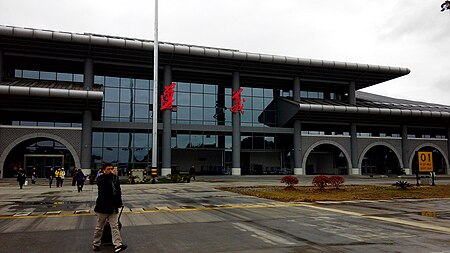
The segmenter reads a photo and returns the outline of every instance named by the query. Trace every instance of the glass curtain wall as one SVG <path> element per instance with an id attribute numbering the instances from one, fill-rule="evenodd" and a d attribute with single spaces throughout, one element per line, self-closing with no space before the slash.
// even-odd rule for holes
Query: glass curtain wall
<path id="1" fill-rule="evenodd" d="M 141 122 L 148 123 L 152 122 L 152 112 L 149 110 L 152 108 L 153 100 L 152 96 L 153 90 L 153 81 L 151 80 L 118 77 L 102 76 L 95 76 L 94 83 L 104 85 L 104 95 L 102 113 L 102 121 L 127 122 Z"/>
<path id="2" fill-rule="evenodd" d="M 217 119 L 215 118 L 216 112 L 216 104 L 219 96 L 223 96 L 225 94 L 218 94 L 218 85 L 193 83 L 177 82 L 175 88 L 174 103 L 177 107 L 177 110 L 172 112 L 172 123 L 179 124 L 189 124 L 212 125 L 217 125 Z"/>
<path id="3" fill-rule="evenodd" d="M 267 107 L 274 99 L 273 94 L 273 89 L 242 87 L 241 99 L 245 99 L 247 101 L 243 102 L 244 107 L 243 111 L 245 112 L 241 116 L 241 126 L 253 126 L 257 127 L 270 126 L 274 126 L 276 122 L 274 118 L 265 118 L 263 117 L 260 121 L 258 118 Z M 232 91 L 230 88 L 226 88 L 225 102 L 225 106 L 229 109 L 226 111 L 226 125 L 231 125 L 231 113 L 229 110 L 233 103 L 232 98 Z M 273 111 L 269 111 L 268 115 Z"/>
<path id="4" fill-rule="evenodd" d="M 152 137 L 151 132 L 141 132 L 130 130 L 121 129 L 119 130 L 106 130 L 102 131 L 97 131 L 93 132 L 92 155 L 95 168 L 99 169 L 104 162 L 110 162 L 118 166 L 120 174 L 124 174 L 126 168 L 139 168 L 146 169 L 151 162 L 151 157 Z"/>

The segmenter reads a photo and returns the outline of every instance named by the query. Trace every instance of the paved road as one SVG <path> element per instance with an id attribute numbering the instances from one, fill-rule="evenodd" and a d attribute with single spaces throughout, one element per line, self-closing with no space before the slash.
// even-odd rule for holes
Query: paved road
<path id="1" fill-rule="evenodd" d="M 363 252 L 450 252 L 450 199 L 434 200 L 358 201 L 307 203 L 284 203 L 215 190 L 214 187 L 226 185 L 279 185 L 279 178 L 273 177 L 238 179 L 228 177 L 216 179 L 212 177 L 200 177 L 198 181 L 188 184 L 123 185 L 124 198 L 126 206 L 122 219 L 123 226 L 122 235 L 125 242 L 129 244 L 128 252 Z M 0 238 L 1 252 L 92 252 L 90 248 L 95 220 L 92 210 L 96 195 L 96 188 L 88 184 L 82 193 L 78 193 L 74 187 L 48 188 L 44 182 L 19 190 L 14 181 L 2 180 L 0 184 Z M 385 179 L 369 179 L 377 183 L 391 183 Z M 112 246 L 103 246 L 101 252 L 112 252 Z M 302 183 L 307 184 L 309 179 L 303 179 Z M 365 180 L 351 179 L 360 182 Z"/>

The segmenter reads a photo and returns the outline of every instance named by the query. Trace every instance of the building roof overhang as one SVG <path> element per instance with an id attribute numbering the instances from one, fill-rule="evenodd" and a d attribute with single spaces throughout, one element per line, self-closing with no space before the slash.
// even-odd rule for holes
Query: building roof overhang
<path id="1" fill-rule="evenodd" d="M 91 110 L 94 119 L 99 120 L 101 115 L 103 94 L 103 87 L 96 85 L 90 90 L 84 90 L 82 84 L 78 83 L 49 81 L 25 79 L 8 79 L 0 83 L 0 112 L 5 115 L 9 113 L 14 114 L 18 112 L 25 114 L 27 118 L 34 116 L 38 119 L 43 116 L 42 112 L 51 112 L 57 118 L 63 118 L 69 115 L 81 115 L 86 110 Z M 81 116 L 76 116 L 78 120 Z"/>
<path id="2" fill-rule="evenodd" d="M 346 62 L 319 60 L 246 52 L 228 49 L 164 42 L 159 42 L 159 58 L 160 66 L 169 65 L 173 68 L 173 79 L 204 82 L 231 83 L 231 74 L 238 70 L 241 75 L 241 82 L 250 85 L 270 84 L 291 87 L 293 78 L 300 77 L 302 81 L 302 89 L 311 90 L 337 90 L 348 91 L 348 82 L 355 82 L 357 90 L 408 74 L 410 70 L 406 68 Z M 146 40 L 85 33 L 86 34 L 53 31 L 0 25 L 0 45 L 6 56 L 25 57 L 52 57 L 56 59 L 69 59 L 73 61 L 83 62 L 85 58 L 92 57 L 96 66 L 96 71 L 104 72 L 113 71 L 117 74 L 140 74 L 151 75 L 153 66 L 153 59 L 154 41 Z M 122 68 L 127 65 L 132 66 L 134 73 Z"/>
<path id="3" fill-rule="evenodd" d="M 355 106 L 348 103 L 341 101 L 322 99 L 301 99 L 300 103 L 288 98 L 278 98 L 278 126 L 284 126 L 297 120 L 348 122 L 352 122 L 356 119 L 362 123 L 378 123 L 382 122 L 387 123 L 417 125 L 435 125 L 442 126 L 443 122 L 450 122 L 450 106 L 441 105 L 389 98 L 368 93 L 362 92 L 357 92 L 357 101 Z"/>
<path id="4" fill-rule="evenodd" d="M 0 83 L 0 95 L 9 95 L 43 97 L 66 98 L 78 99 L 103 100 L 103 87 L 96 85 L 90 90 L 84 90 L 82 84 L 74 83 L 70 82 L 50 81 L 27 79 L 10 79 Z"/>

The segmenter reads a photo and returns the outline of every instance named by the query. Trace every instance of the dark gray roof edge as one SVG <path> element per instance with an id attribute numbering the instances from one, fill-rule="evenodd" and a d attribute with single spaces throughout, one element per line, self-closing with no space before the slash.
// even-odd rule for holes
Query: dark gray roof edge
<path id="1" fill-rule="evenodd" d="M 268 63 L 296 65 L 329 68 L 386 73 L 396 74 L 400 76 L 409 74 L 410 70 L 407 68 L 377 65 L 334 61 L 311 59 L 255 53 L 243 52 L 236 50 L 173 43 L 165 42 L 159 42 L 159 48 L 160 52 L 182 54 L 229 59 L 251 61 Z M 101 35 L 89 33 L 75 33 L 28 28 L 2 25 L 0 25 L 0 35 L 25 38 L 31 38 L 55 41 L 64 42 L 69 42 L 105 46 L 134 49 L 149 50 L 153 51 L 154 45 L 154 41 L 121 37 Z"/>
<path id="2" fill-rule="evenodd" d="M 358 99 L 370 101 L 375 102 L 380 102 L 391 103 L 404 104 L 421 105 L 431 107 L 440 107 L 448 109 L 450 109 L 450 105 L 445 105 L 433 103 L 430 103 L 418 101 L 403 99 L 396 98 L 365 92 L 361 91 L 357 90 L 359 91 L 356 91 L 356 98 Z"/>
<path id="3" fill-rule="evenodd" d="M 440 117 L 450 118 L 450 106 L 446 105 L 435 104 L 394 98 L 374 94 L 365 92 L 357 91 L 355 97 L 359 100 L 366 100 L 378 105 L 384 105 L 394 108 L 389 108 L 371 107 L 370 104 L 368 106 L 354 105 L 349 104 L 345 105 L 319 104 L 309 103 L 299 103 L 287 98 L 279 97 L 284 101 L 299 106 L 301 111 L 311 111 L 334 112 L 344 112 L 351 113 L 372 114 L 389 115 L 406 116 Z"/>

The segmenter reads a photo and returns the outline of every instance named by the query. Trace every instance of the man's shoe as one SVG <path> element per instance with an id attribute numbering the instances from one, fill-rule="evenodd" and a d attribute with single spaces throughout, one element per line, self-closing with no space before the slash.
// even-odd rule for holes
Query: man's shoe
<path id="1" fill-rule="evenodd" d="M 93 251 L 100 251 L 100 247 L 95 245 L 92 246 Z"/>
<path id="2" fill-rule="evenodd" d="M 117 253 L 122 251 L 126 249 L 127 247 L 127 245 L 126 244 L 122 244 L 114 248 L 114 252 Z"/>

